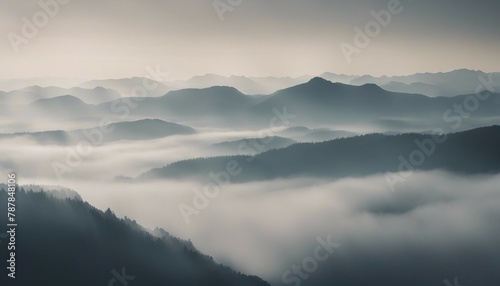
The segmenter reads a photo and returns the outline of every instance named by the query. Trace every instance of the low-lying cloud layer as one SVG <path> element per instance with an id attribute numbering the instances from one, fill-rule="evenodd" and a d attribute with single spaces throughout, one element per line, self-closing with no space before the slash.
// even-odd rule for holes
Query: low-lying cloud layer
<path id="1" fill-rule="evenodd" d="M 117 175 L 136 176 L 147 170 L 180 160 L 215 155 L 209 148 L 213 143 L 274 135 L 258 130 L 237 131 L 197 128 L 198 134 L 180 135 L 151 140 L 125 140 L 99 144 L 79 158 L 74 156 L 79 147 L 73 145 L 41 144 L 26 136 L 0 139 L 0 173 L 17 172 L 20 184 L 62 185 L 78 191 L 84 200 L 103 210 L 110 208 L 119 216 L 127 216 L 150 228 L 161 227 L 178 237 L 191 240 L 199 250 L 244 273 L 255 274 L 276 284 L 302 285 L 441 285 L 444 279 L 452 279 L 457 276 L 464 285 L 490 285 L 499 280 L 496 267 L 500 264 L 500 228 L 497 223 L 500 218 L 500 195 L 498 191 L 500 176 L 461 176 L 438 171 L 430 172 L 417 172 L 391 190 L 384 175 L 336 180 L 305 178 L 238 184 L 224 184 L 207 198 L 200 198 L 199 192 L 205 188 L 204 182 L 163 180 L 126 183 L 112 181 Z M 305 272 L 304 263 L 310 261 L 321 241 L 331 241 L 340 244 L 324 261 L 317 260 L 309 272 Z M 59 179 L 54 171 L 54 162 L 69 167 Z M 14 121 L 2 120 L 0 126 L 20 124 Z M 80 128 L 75 122 L 70 122 L 71 129 Z M 34 130 L 31 122 L 25 126 L 29 130 Z"/>
<path id="2" fill-rule="evenodd" d="M 380 280 L 418 285 L 437 279 L 433 285 L 440 285 L 445 278 L 459 276 L 466 285 L 485 285 L 494 279 L 493 268 L 498 265 L 500 229 L 497 222 L 500 217 L 500 195 L 498 191 L 500 176 L 463 177 L 442 172 L 415 173 L 393 192 L 389 189 L 383 176 L 330 181 L 311 179 L 297 179 L 223 186 L 219 195 L 209 199 L 209 204 L 186 222 L 178 209 L 181 204 L 193 205 L 194 189 L 202 190 L 203 184 L 178 181 L 159 181 L 142 184 L 101 183 L 68 181 L 66 185 L 76 189 L 84 199 L 102 209 L 110 207 L 120 216 L 128 216 L 149 227 L 161 226 L 180 238 L 189 238 L 203 252 L 246 273 L 252 273 L 279 284 L 283 273 L 294 265 L 301 265 L 304 259 L 311 256 L 318 244 L 318 237 L 326 240 L 328 236 L 341 246 L 325 261 L 319 263 L 318 270 L 300 282 L 304 285 L 351 281 L 353 286 L 372 281 L 375 286 Z"/>
<path id="3" fill-rule="evenodd" d="M 34 179 L 54 180 L 59 184 L 66 184 L 66 179 L 93 180 L 111 180 L 120 175 L 131 176 L 136 176 L 150 169 L 163 166 L 176 161 L 199 157 L 207 156 L 215 154 L 209 147 L 215 143 L 246 138 L 262 137 L 262 130 L 236 132 L 224 130 L 207 132 L 200 130 L 198 134 L 173 136 L 152 140 L 125 140 L 109 143 L 93 145 L 91 140 L 85 140 L 83 147 L 73 144 L 67 146 L 61 145 L 41 145 L 28 137 L 24 136 L 0 140 L 2 145 L 0 165 L 0 171 L 5 173 L 15 170 L 28 182 Z M 60 163 L 66 167 L 59 166 L 59 178 L 53 167 L 53 163 Z M 106 133 L 101 135 L 106 138 Z"/>

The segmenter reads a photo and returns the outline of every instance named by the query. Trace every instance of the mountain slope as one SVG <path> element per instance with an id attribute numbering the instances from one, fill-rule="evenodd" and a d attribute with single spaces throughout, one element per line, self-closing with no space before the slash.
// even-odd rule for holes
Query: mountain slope
<path id="1" fill-rule="evenodd" d="M 326 72 L 322 74 L 321 73 L 320 77 L 330 81 L 335 82 L 346 84 L 351 84 L 351 81 L 359 77 L 360 76 L 349 75 L 341 74 L 337 74 L 329 72 Z"/>
<path id="2" fill-rule="evenodd" d="M 126 122 L 120 122 L 108 124 L 105 128 L 106 132 L 99 132 L 102 136 L 102 142 L 111 142 L 121 140 L 147 140 L 161 138 L 176 135 L 188 135 L 197 132 L 192 128 L 187 126 L 155 119 L 143 119 L 141 120 Z M 76 144 L 82 140 L 89 141 L 85 134 L 89 134 L 94 138 L 96 131 L 102 129 L 98 127 L 78 130 L 72 131 L 63 131 L 61 130 L 25 133 L 0 134 L 0 139 L 20 137 L 24 137 L 32 139 L 41 144 Z"/>
<path id="3" fill-rule="evenodd" d="M 291 139 L 277 136 L 269 136 L 271 137 L 257 138 L 251 138 L 225 142 L 217 143 L 210 146 L 209 149 L 218 153 L 228 155 L 253 155 L 274 149 L 284 148 L 297 142 Z"/>
<path id="4" fill-rule="evenodd" d="M 69 95 L 64 95 L 62 96 L 37 100 L 30 104 L 13 107 L 12 110 L 21 114 L 37 114 L 45 116 L 58 118 L 63 117 L 79 117 L 91 115 L 95 115 L 95 105 L 88 104 L 76 97 Z"/>
<path id="5" fill-rule="evenodd" d="M 390 83 L 380 86 L 389 91 L 403 93 L 413 93 L 422 94 L 431 97 L 438 97 L 442 96 L 447 97 L 456 96 L 458 92 L 445 89 L 438 86 L 433 85 L 419 82 L 408 84 L 397 82 L 391 81 Z"/>
<path id="6" fill-rule="evenodd" d="M 391 136 L 379 134 L 373 134 L 318 143 L 305 143 L 295 144 L 283 149 L 269 151 L 252 157 L 246 156 L 232 156 L 187 160 L 171 164 L 164 167 L 151 170 L 141 175 L 138 179 L 165 178 L 206 178 L 210 173 L 224 170 L 228 162 L 234 160 L 242 170 L 241 174 L 230 179 L 236 182 L 266 180 L 270 179 L 303 176 L 334 178 L 369 175 L 379 173 L 406 171 L 410 169 L 425 170 L 433 170 L 438 169 L 461 173 L 475 174 L 500 173 L 500 126 L 491 126 L 448 135 L 443 143 L 435 143 L 444 138 L 420 134 L 407 134 Z"/>
<path id="7" fill-rule="evenodd" d="M 237 76 L 233 75 L 228 77 L 212 74 L 207 74 L 202 76 L 195 76 L 185 81 L 177 82 L 178 85 L 183 88 L 206 88 L 214 86 L 231 86 L 236 88 L 246 94 L 269 94 L 281 89 L 294 85 L 307 81 L 303 78 L 277 77 L 255 77 Z M 308 80 L 311 77 L 304 77 Z"/>
<path id="8" fill-rule="evenodd" d="M 105 212 L 99 211 L 87 203 L 76 200 L 58 200 L 44 193 L 32 193 L 19 189 L 16 193 L 17 212 L 16 217 L 20 223 L 16 233 L 16 254 L 17 268 L 16 279 L 7 278 L 7 270 L 4 266 L 0 271 L 1 280 L 11 279 L 7 285 L 118 285 L 119 282 L 112 284 L 111 279 L 117 279 L 116 273 L 121 274 L 125 273 L 131 285 L 241 285 L 245 286 L 270 285 L 258 278 L 241 274 L 214 262 L 211 257 L 202 254 L 187 243 L 164 234 L 159 238 L 141 230 L 143 228 L 128 219 L 118 219 L 109 209 Z M 0 201 L 7 202 L 7 193 L 0 189 Z M 7 247 L 1 247 L 0 253 L 2 257 L 7 257 Z M 5 214 L 7 204 L 1 204 L 0 211 Z M 4 226 L 7 222 L 7 217 L 3 216 L 0 220 Z M 54 269 L 59 271 L 54 276 Z"/>
<path id="9" fill-rule="evenodd" d="M 12 105 L 15 104 L 28 104 L 40 99 L 46 99 L 66 95 L 71 95 L 80 99 L 89 104 L 97 104 L 113 100 L 120 98 L 120 95 L 117 91 L 100 87 L 96 87 L 92 89 L 86 89 L 78 87 L 67 89 L 53 86 L 49 87 L 32 86 L 21 89 L 8 92 L 0 92 L 0 103 Z"/>
<path id="10" fill-rule="evenodd" d="M 85 82 L 80 84 L 80 87 L 85 88 L 91 88 L 102 87 L 115 90 L 119 92 L 123 96 L 128 97 L 132 97 L 134 89 L 139 87 L 147 89 L 148 95 L 154 97 L 163 95 L 168 92 L 171 88 L 162 83 L 158 81 L 143 77 L 134 77 L 130 78 L 111 79 L 101 80 L 94 80 Z M 149 86 L 153 87 L 152 89 L 148 89 Z"/>
<path id="11" fill-rule="evenodd" d="M 242 115 L 249 107 L 258 102 L 261 101 L 261 97 L 246 95 L 234 88 L 225 86 L 217 86 L 203 89 L 186 89 L 168 92 L 166 95 L 159 97 L 153 97 L 130 99 L 138 102 L 136 107 L 129 109 L 131 115 L 141 117 L 154 117 L 164 119 L 170 121 L 184 121 L 195 122 L 201 125 L 205 126 L 210 123 L 215 125 L 228 124 L 237 124 L 246 122 Z M 125 106 L 124 102 L 114 101 L 99 105 L 99 109 L 103 111 L 110 111 L 120 105 Z"/>
<path id="12" fill-rule="evenodd" d="M 385 76 L 380 77 L 366 76 L 362 76 L 351 81 L 351 84 L 360 85 L 368 83 L 373 83 L 379 85 L 384 85 L 388 84 L 392 81 L 408 84 L 417 83 L 422 83 L 435 86 L 445 90 L 453 91 L 455 95 L 464 94 L 471 94 L 476 92 L 476 88 L 481 84 L 480 78 L 488 79 L 488 74 L 484 72 L 465 69 L 460 69 L 448 72 L 432 73 L 421 73 L 405 76 L 395 76 L 391 77 Z M 500 73 L 491 73 L 497 83 L 500 78 Z"/>
<path id="13" fill-rule="evenodd" d="M 158 119 L 145 119 L 141 120 L 128 122 L 119 122 L 110 124 L 109 127 L 113 131 L 106 135 L 105 141 L 107 142 L 121 140 L 144 140 L 153 139 L 176 135 L 183 135 L 194 134 L 195 130 L 190 127 L 170 122 L 166 122 Z"/>
<path id="14" fill-rule="evenodd" d="M 473 95 L 463 95 L 446 98 L 442 97 L 433 98 L 418 94 L 398 93 L 387 91 L 374 84 L 367 84 L 360 86 L 354 86 L 331 82 L 321 78 L 314 78 L 309 82 L 282 90 L 275 93 L 266 100 L 254 106 L 251 110 L 261 118 L 272 113 L 273 109 L 282 110 L 285 106 L 289 114 L 296 115 L 293 121 L 294 125 L 316 126 L 321 125 L 332 126 L 344 124 L 353 125 L 362 124 L 366 126 L 371 124 L 394 129 L 397 124 L 401 125 L 400 128 L 408 130 L 411 125 L 415 125 L 422 129 L 426 129 L 444 126 L 446 122 L 442 119 L 446 111 L 454 109 L 456 105 L 461 104 L 463 109 L 465 100 L 470 107 L 470 97 L 477 97 Z M 498 117 L 500 105 L 500 94 L 491 94 L 486 100 L 478 100 L 477 108 L 470 113 L 470 121 L 485 118 Z"/>

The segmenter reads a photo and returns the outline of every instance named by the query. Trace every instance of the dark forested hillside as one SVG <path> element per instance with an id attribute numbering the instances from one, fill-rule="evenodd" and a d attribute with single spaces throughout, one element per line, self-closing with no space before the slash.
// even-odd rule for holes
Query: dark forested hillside
<path id="1" fill-rule="evenodd" d="M 7 278 L 5 266 L 0 271 L 0 285 L 45 286 L 134 285 L 142 286 L 155 285 L 177 285 L 181 286 L 192 285 L 269 285 L 261 279 L 241 274 L 214 262 L 211 257 L 202 254 L 193 248 L 191 244 L 172 237 L 157 229 L 160 235 L 156 237 L 144 231 L 134 222 L 127 219 L 118 219 L 110 210 L 103 212 L 80 200 L 63 200 L 57 199 L 43 192 L 34 192 L 18 189 L 16 201 L 16 217 L 18 225 L 16 236 L 16 279 Z M 3 188 L 0 192 L 0 213 L 6 214 L 7 193 Z M 7 257 L 7 246 L 2 242 L 0 249 L 0 257 Z M 2 215 L 0 222 L 4 227 L 7 222 L 7 215 Z M 118 279 L 126 277 L 125 283 L 121 283 Z"/>
<path id="2" fill-rule="evenodd" d="M 418 170 L 433 170 L 437 169 L 469 174 L 492 173 L 500 173 L 500 126 L 492 126 L 441 136 L 418 134 L 406 134 L 390 136 L 379 134 L 373 134 L 318 143 L 305 143 L 295 144 L 283 149 L 269 151 L 252 157 L 244 156 L 233 156 L 196 159 L 173 163 L 162 168 L 154 169 L 140 176 L 141 179 L 154 178 L 169 178 L 206 177 L 212 172 L 216 173 L 225 169 L 228 162 L 235 160 L 242 172 L 230 180 L 238 182 L 299 176 L 306 176 L 335 178 L 351 176 L 363 176 L 378 173 Z"/>

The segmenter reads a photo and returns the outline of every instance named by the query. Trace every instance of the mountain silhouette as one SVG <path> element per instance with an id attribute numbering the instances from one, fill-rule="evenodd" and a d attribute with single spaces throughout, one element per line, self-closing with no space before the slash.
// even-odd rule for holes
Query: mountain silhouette
<path id="1" fill-rule="evenodd" d="M 465 69 L 460 69 L 447 72 L 431 73 L 421 73 L 405 76 L 383 76 L 381 77 L 365 76 L 360 77 L 351 81 L 351 84 L 358 85 L 369 83 L 373 83 L 379 85 L 386 85 L 393 81 L 408 84 L 418 83 L 427 84 L 442 89 L 454 92 L 454 95 L 468 94 L 472 94 L 476 92 L 476 88 L 481 84 L 480 77 L 486 79 L 489 77 L 487 73 L 481 71 L 477 71 Z M 496 83 L 500 78 L 500 73 L 491 73 L 492 77 L 496 79 Z"/>
<path id="2" fill-rule="evenodd" d="M 432 98 L 419 94 L 389 92 L 374 84 L 365 84 L 361 86 L 356 86 L 334 83 L 321 78 L 314 78 L 309 82 L 278 91 L 262 102 L 251 108 L 252 112 L 262 118 L 272 113 L 273 109 L 286 107 L 288 113 L 296 115 L 292 122 L 296 125 L 314 126 L 347 124 L 352 125 L 366 124 L 394 128 L 392 124 L 388 124 L 386 120 L 399 123 L 402 129 L 408 126 L 422 124 L 421 128 L 439 127 L 448 125 L 443 120 L 443 114 L 461 102 L 462 106 L 468 97 L 476 95 L 463 95 L 445 98 L 441 97 Z M 500 94 L 491 94 L 486 100 L 480 101 L 476 109 L 470 114 L 471 118 L 484 117 L 496 118 L 500 104 Z M 424 122 L 433 122 L 428 125 Z"/>
<path id="3" fill-rule="evenodd" d="M 121 140 L 143 140 L 161 138 L 176 135 L 187 135 L 197 133 L 194 129 L 190 127 L 170 122 L 166 122 L 158 119 L 144 119 L 142 120 L 127 122 L 120 122 L 109 124 L 109 128 L 113 130 L 113 131 L 106 135 L 105 141 L 107 142 Z"/>
<path id="4" fill-rule="evenodd" d="M 92 89 L 98 87 L 102 87 L 115 90 L 119 92 L 122 96 L 126 97 L 130 97 L 134 96 L 134 89 L 141 88 L 146 89 L 148 94 L 145 96 L 157 97 L 165 94 L 173 88 L 167 86 L 163 83 L 155 80 L 143 77 L 134 77 L 130 78 L 111 79 L 99 80 L 93 80 L 85 82 L 80 84 L 80 87 Z M 148 89 L 149 86 L 155 87 L 151 89 Z"/>
<path id="5" fill-rule="evenodd" d="M 36 114 L 43 117 L 68 118 L 68 117 L 72 118 L 83 117 L 95 113 L 95 105 L 88 104 L 74 96 L 66 95 L 50 98 L 37 100 L 27 105 L 22 105 L 10 108 L 11 111 L 16 113 L 19 115 L 29 116 L 31 114 Z"/>
<path id="6" fill-rule="evenodd" d="M 44 192 L 32 192 L 19 188 L 16 193 L 16 218 L 20 223 L 16 230 L 16 279 L 8 278 L 6 266 L 0 270 L 2 285 L 9 279 L 8 285 L 119 285 L 117 279 L 127 277 L 123 282 L 133 285 L 241 285 L 245 286 L 270 285 L 257 277 L 244 275 L 213 261 L 211 257 L 204 255 L 194 248 L 190 242 L 180 240 L 159 229 L 155 231 L 156 237 L 132 220 L 117 218 L 110 209 L 103 212 L 80 200 L 60 200 Z M 6 202 L 8 197 L 6 190 L 0 189 L 0 200 Z M 7 257 L 7 247 L 1 247 L 0 253 L 2 257 Z M 7 204 L 1 204 L 0 211 L 6 213 Z M 7 225 L 7 215 L 0 219 L 3 225 Z"/>
<path id="7" fill-rule="evenodd" d="M 187 126 L 155 119 L 144 119 L 135 121 L 111 123 L 105 126 L 106 132 L 99 131 L 98 133 L 103 135 L 101 140 L 103 143 L 121 140 L 147 140 L 161 138 L 176 135 L 187 135 L 197 133 L 194 129 Z M 56 130 L 52 131 L 33 132 L 29 132 L 6 134 L 0 134 L 0 139 L 5 138 L 26 137 L 34 140 L 40 144 L 75 144 L 83 140 L 89 141 L 85 134 L 95 134 L 90 136 L 95 136 L 96 130 L 101 130 L 100 126 L 95 128 L 83 129 L 71 131 Z"/>
<path id="8" fill-rule="evenodd" d="M 441 97 L 439 96 L 447 97 L 456 96 L 459 92 L 448 90 L 448 89 L 433 85 L 419 82 L 408 84 L 403 83 L 399 82 L 392 81 L 386 84 L 380 86 L 389 91 L 401 93 L 411 93 L 422 94 L 431 97 Z"/>
<path id="9" fill-rule="evenodd" d="M 39 99 L 29 105 L 33 107 L 46 108 L 60 108 L 66 105 L 68 109 L 73 109 L 71 110 L 79 109 L 83 109 L 90 105 L 80 99 L 74 96 L 68 95 L 63 95 L 55 97 L 46 99 Z"/>
<path id="10" fill-rule="evenodd" d="M 195 76 L 185 81 L 177 82 L 178 86 L 182 88 L 206 88 L 214 86 L 231 86 L 236 88 L 246 94 L 255 95 L 269 94 L 284 88 L 302 83 L 311 77 L 306 76 L 297 78 L 285 77 L 274 77 L 270 76 L 266 77 L 256 77 L 238 76 L 234 75 L 227 77 L 214 74 L 207 74 L 202 76 Z"/>
<path id="11" fill-rule="evenodd" d="M 130 113 L 135 116 L 142 116 L 162 118 L 171 121 L 195 121 L 204 126 L 215 124 L 220 125 L 223 121 L 226 124 L 245 124 L 247 117 L 241 115 L 248 109 L 248 107 L 260 101 L 260 97 L 245 95 L 233 87 L 221 86 L 199 89 L 186 89 L 168 92 L 166 95 L 159 97 L 149 97 L 139 99 L 140 103 L 136 108 L 130 109 Z M 99 105 L 100 112 L 106 112 L 113 109 L 113 106 L 119 102 L 115 101 Z"/>
<path id="12" fill-rule="evenodd" d="M 0 91 L 0 102 L 7 104 L 28 104 L 40 99 L 46 99 L 66 95 L 71 95 L 80 99 L 89 104 L 97 104 L 117 99 L 121 97 L 117 91 L 100 87 L 96 87 L 92 89 L 86 89 L 78 87 L 74 87 L 69 89 L 51 86 L 47 87 L 35 86 L 31 86 L 22 89 L 5 92 Z"/>
<path id="13" fill-rule="evenodd" d="M 452 172 L 468 174 L 494 174 L 500 172 L 500 151 L 497 147 L 500 143 L 500 126 L 491 126 L 447 135 L 442 143 L 434 140 L 443 140 L 433 135 L 418 134 L 412 133 L 392 136 L 379 134 L 372 134 L 317 143 L 298 143 L 282 149 L 265 152 L 252 157 L 248 156 L 228 156 L 194 159 L 173 163 L 161 168 L 150 170 L 137 178 L 142 179 L 167 178 L 207 178 L 210 172 L 223 171 L 227 163 L 232 160 L 236 161 L 243 170 L 241 174 L 231 179 L 238 182 L 249 181 L 254 181 L 303 176 L 334 178 L 365 176 L 380 173 L 416 170 L 444 170 Z M 415 152 L 422 155 L 413 157 Z"/>
<path id="14" fill-rule="evenodd" d="M 447 97 L 433 97 L 417 94 L 390 92 L 374 84 L 355 86 L 332 82 L 316 76 L 308 82 L 287 88 L 266 96 L 252 96 L 244 94 L 232 87 L 218 86 L 201 89 L 187 89 L 172 91 L 160 97 L 127 98 L 133 105 L 128 107 L 123 98 L 97 105 L 91 105 L 67 96 L 41 100 L 25 106 L 0 106 L 0 111 L 7 115 L 17 114 L 25 116 L 36 113 L 55 119 L 68 119 L 89 118 L 95 120 L 106 116 L 117 121 L 125 108 L 125 115 L 137 118 L 151 117 L 173 122 L 184 122 L 193 126 L 229 127 L 238 129 L 257 128 L 268 128 L 277 112 L 286 109 L 288 113 L 294 115 L 293 124 L 313 127 L 328 126 L 334 128 L 347 128 L 361 125 L 388 130 L 422 130 L 436 128 L 449 128 L 449 122 L 456 120 L 457 113 L 453 111 L 457 105 L 471 104 L 471 99 L 477 99 L 478 103 L 474 110 L 462 120 L 462 129 L 499 124 L 498 113 L 500 106 L 500 93 L 489 94 L 488 98 L 479 100 L 475 94 Z M 447 111 L 452 111 L 446 120 L 442 119 Z"/>

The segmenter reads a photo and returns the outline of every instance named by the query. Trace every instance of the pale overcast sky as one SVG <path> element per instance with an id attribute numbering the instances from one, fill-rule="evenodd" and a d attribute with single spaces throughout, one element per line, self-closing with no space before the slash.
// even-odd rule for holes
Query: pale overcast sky
<path id="1" fill-rule="evenodd" d="M 0 78 L 46 77 L 113 78 L 145 75 L 145 66 L 160 65 L 173 76 L 181 78 L 208 73 L 259 76 L 299 76 L 305 74 L 317 75 L 326 71 L 350 74 L 390 75 L 445 71 L 461 68 L 480 69 L 488 72 L 500 70 L 500 31 L 500 0 L 401 0 L 402 13 L 393 15 L 388 27 L 382 27 L 380 33 L 348 63 L 339 47 L 342 42 L 353 44 L 355 26 L 362 28 L 374 18 L 369 12 L 385 9 L 391 0 L 244 0 L 231 11 L 225 12 L 221 20 L 211 0 L 74 0 L 58 5 L 55 15 L 49 19 L 48 24 L 22 42 L 16 37 L 18 53 L 14 52 L 11 32 L 23 38 L 23 16 L 32 22 L 34 14 L 43 25 L 43 11 L 37 0 L 0 0 Z M 237 3 L 237 0 L 220 0 L 221 3 Z M 55 0 L 40 0 L 54 3 Z"/>

